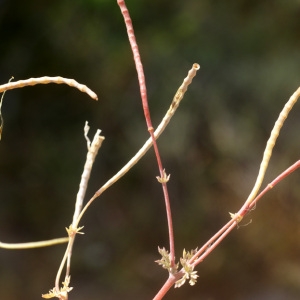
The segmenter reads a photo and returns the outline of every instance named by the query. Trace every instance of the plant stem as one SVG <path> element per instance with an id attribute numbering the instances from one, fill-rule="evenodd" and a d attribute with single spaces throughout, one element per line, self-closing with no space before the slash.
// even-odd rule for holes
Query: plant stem
<path id="1" fill-rule="evenodd" d="M 276 142 L 277 138 L 284 123 L 289 113 L 294 105 L 297 101 L 300 95 L 300 86 L 293 94 L 287 102 L 281 112 L 272 130 L 265 149 L 257 178 L 253 188 L 246 201 L 245 205 L 249 205 L 253 201 L 257 194 L 260 188 L 264 178 L 265 173 L 267 169 L 269 161 L 271 157 L 273 148 Z"/>
<path id="2" fill-rule="evenodd" d="M 189 264 L 193 265 L 194 267 L 201 263 L 225 238 L 238 224 L 238 216 L 244 216 L 251 211 L 252 208 L 254 207 L 258 200 L 260 200 L 264 194 L 270 190 L 282 180 L 288 176 L 299 168 L 300 168 L 300 159 L 291 166 L 279 175 L 270 183 L 267 186 L 249 205 L 246 201 L 244 204 L 236 215 L 228 222 L 212 237 L 201 247 L 189 261 Z M 161 300 L 175 283 L 184 274 L 182 270 L 174 274 L 169 274 L 169 278 L 167 280 L 152 300 Z"/>
<path id="3" fill-rule="evenodd" d="M 98 100 L 98 98 L 96 94 L 85 85 L 79 83 L 73 79 L 64 78 L 59 76 L 55 77 L 44 76 L 44 77 L 35 78 L 31 78 L 26 80 L 21 80 L 14 82 L 10 82 L 6 84 L 0 85 L 0 92 L 17 88 L 23 88 L 21 87 L 31 86 L 39 84 L 46 84 L 51 83 L 62 84 L 66 84 L 72 87 L 76 88 L 82 92 L 87 93 L 92 99 L 97 100 Z"/>
<path id="4" fill-rule="evenodd" d="M 236 218 L 240 217 L 244 217 L 248 213 L 249 213 L 254 206 L 262 197 L 264 195 L 282 180 L 295 171 L 300 167 L 300 159 L 291 166 L 279 175 L 270 183 L 267 186 L 249 205 L 246 201 L 236 215 L 236 217 L 232 219 L 217 232 L 212 238 L 208 240 L 196 254 L 191 258 L 190 263 L 195 266 L 202 262 L 220 243 L 232 230 L 233 228 L 237 226 L 239 221 Z"/>
<path id="5" fill-rule="evenodd" d="M 117 2 L 121 10 L 125 23 L 128 35 L 129 40 L 131 47 L 137 72 L 143 109 L 148 131 L 149 131 L 153 144 L 153 146 L 160 174 L 160 178 L 163 178 L 165 173 L 164 170 L 159 151 L 155 138 L 150 113 L 147 97 L 147 92 L 144 73 L 143 67 L 138 47 L 136 40 L 132 23 L 130 15 L 124 0 L 118 0 Z M 171 209 L 168 191 L 167 185 L 166 181 L 161 181 L 162 185 L 165 202 L 167 217 L 169 237 L 170 252 L 171 260 L 171 265 L 174 266 L 175 264 L 175 251 L 174 242 L 173 225 L 172 218 Z"/>
<path id="6" fill-rule="evenodd" d="M 35 248 L 46 247 L 55 245 L 63 243 L 67 243 L 69 240 L 69 238 L 67 237 L 62 237 L 64 238 L 59 238 L 43 241 L 34 242 L 22 243 L 6 243 L 0 242 L 0 248 L 9 249 L 30 249 Z"/>
<path id="7" fill-rule="evenodd" d="M 169 278 L 167 280 L 153 299 L 154 300 L 161 300 L 175 283 L 180 277 L 181 275 L 181 273 L 179 272 L 174 275 L 170 274 Z"/>

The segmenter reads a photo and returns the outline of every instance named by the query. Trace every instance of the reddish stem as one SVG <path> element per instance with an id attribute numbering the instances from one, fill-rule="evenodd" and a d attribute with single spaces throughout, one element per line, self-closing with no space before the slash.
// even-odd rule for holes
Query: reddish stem
<path id="1" fill-rule="evenodd" d="M 221 242 L 232 230 L 232 229 L 238 225 L 238 221 L 231 219 L 228 223 L 221 228 L 211 239 L 207 241 L 197 253 L 191 258 L 190 263 L 195 266 L 202 262 Z M 289 175 L 295 171 L 300 167 L 300 160 L 299 160 L 291 166 L 274 179 L 271 183 L 269 183 L 265 189 L 249 204 L 244 204 L 236 215 L 243 217 L 249 212 L 262 197 L 264 195 L 282 180 Z"/>
<path id="2" fill-rule="evenodd" d="M 257 196 L 253 202 L 249 207 L 251 209 L 256 203 L 264 194 L 270 190 L 282 180 L 286 177 L 288 176 L 295 171 L 300 167 L 300 160 L 299 160 L 296 162 L 291 166 L 274 179 L 271 183 L 269 183 L 265 189 Z"/>
<path id="3" fill-rule="evenodd" d="M 180 277 L 184 274 L 180 272 L 179 272 L 174 275 L 170 274 L 169 278 L 167 280 L 153 299 L 154 300 L 161 300 L 175 283 L 176 281 L 180 279 Z"/>
<path id="4" fill-rule="evenodd" d="M 139 83 L 143 109 L 148 130 L 152 139 L 154 149 L 161 178 L 164 178 L 164 171 L 157 144 L 154 135 L 154 127 L 153 129 L 147 97 L 147 92 L 144 73 L 143 67 L 138 47 L 136 40 L 132 23 L 130 15 L 124 0 L 116 0 L 120 8 L 125 21 L 125 23 L 129 40 L 133 54 L 135 64 L 138 76 L 138 81 Z M 167 216 L 169 235 L 170 250 L 171 260 L 171 265 L 174 266 L 175 264 L 175 256 L 174 239 L 172 219 L 170 202 L 168 192 L 167 186 L 166 182 L 162 182 L 162 185 L 165 202 Z"/>

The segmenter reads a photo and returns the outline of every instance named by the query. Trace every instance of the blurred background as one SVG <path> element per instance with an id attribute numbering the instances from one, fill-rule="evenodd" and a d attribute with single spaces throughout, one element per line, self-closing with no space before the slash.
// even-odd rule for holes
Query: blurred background
<path id="1" fill-rule="evenodd" d="M 300 0 L 249 1 L 169 0 L 128 0 L 127 5 L 130 11 L 145 70 L 149 101 L 153 122 L 156 127 L 169 107 L 174 94 L 194 62 L 200 63 L 201 68 L 189 89 L 175 116 L 158 142 L 166 171 L 172 175 L 169 184 L 174 223 L 176 254 L 178 260 L 184 248 L 188 250 L 201 246 L 230 218 L 228 212 L 236 212 L 248 196 L 255 181 L 265 145 L 275 121 L 288 98 L 300 86 Z M 116 0 L 0 1 L 0 81 L 3 85 L 13 76 L 17 80 L 43 76 L 63 76 L 87 85 L 99 95 L 98 103 L 77 90 L 64 85 L 42 85 L 7 91 L 2 107 L 4 126 L 0 148 L 0 241 L 5 242 L 27 242 L 66 236 L 65 228 L 71 224 L 75 200 L 86 155 L 86 142 L 83 136 L 84 122 L 89 120 L 91 137 L 99 127 L 106 138 L 94 165 L 86 200 L 134 155 L 148 137 L 140 100 L 137 77 L 122 17 Z M 168 247 L 166 216 L 161 187 L 157 182 L 158 170 L 152 149 L 128 174 L 101 196 L 90 208 L 82 219 L 85 235 L 77 237 L 73 253 L 71 274 L 74 290 L 69 294 L 72 300 L 91 299 L 152 299 L 167 278 L 168 273 L 153 262 L 159 258 L 157 247 Z M 214 300 L 225 299 L 299 299 L 300 287 L 300 197 L 299 172 L 295 172 L 266 195 L 257 206 L 212 254 L 197 269 L 200 277 L 195 287 L 185 285 L 179 289 L 172 288 L 164 299 Z M 1 300 L 39 299 L 53 287 L 56 273 L 65 249 L 65 244 L 48 248 L 21 251 L 0 249 L 0 284 Z M 300 140 L 300 109 L 297 103 L 283 128 L 270 163 L 264 186 L 299 158 Z"/>

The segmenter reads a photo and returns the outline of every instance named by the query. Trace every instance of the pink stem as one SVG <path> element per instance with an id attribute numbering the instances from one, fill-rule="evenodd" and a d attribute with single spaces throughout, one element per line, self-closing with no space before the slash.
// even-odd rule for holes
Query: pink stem
<path id="1" fill-rule="evenodd" d="M 291 166 L 274 179 L 271 183 L 269 183 L 265 189 L 257 196 L 254 202 L 250 207 L 250 209 L 254 206 L 257 201 L 268 191 L 274 187 L 276 185 L 282 180 L 289 175 L 295 171 L 300 167 L 300 160 L 299 160 L 296 162 Z"/>
<path id="2" fill-rule="evenodd" d="M 164 176 L 164 171 L 158 148 L 154 135 L 154 127 L 153 129 L 147 97 L 147 92 L 144 73 L 143 67 L 138 47 L 136 40 L 132 23 L 129 13 L 124 0 L 116 0 L 121 10 L 122 14 L 124 18 L 129 40 L 133 54 L 137 72 L 143 109 L 148 130 L 152 139 L 154 149 L 161 178 L 165 177 Z M 169 235 L 170 250 L 171 260 L 171 265 L 174 266 L 175 264 L 175 256 L 174 237 L 172 220 L 171 209 L 167 186 L 166 182 L 162 182 L 162 185 L 166 208 L 168 225 Z"/>
<path id="3" fill-rule="evenodd" d="M 180 277 L 184 274 L 182 274 L 178 272 L 177 274 L 173 275 L 170 274 L 169 278 L 167 280 L 153 299 L 154 300 L 161 300 L 175 283 L 176 281 L 180 279 Z"/>
<path id="4" fill-rule="evenodd" d="M 221 228 L 211 239 L 207 241 L 199 251 L 191 258 L 190 263 L 195 266 L 202 262 L 221 242 L 232 230 L 232 229 L 238 225 L 238 222 L 232 219 L 228 223 Z M 282 180 L 289 175 L 295 171 L 300 167 L 300 160 L 299 160 L 283 172 L 278 176 L 270 183 L 267 186 L 251 203 L 246 205 L 244 204 L 236 215 L 243 217 L 249 212 L 262 197 L 264 195 Z"/>

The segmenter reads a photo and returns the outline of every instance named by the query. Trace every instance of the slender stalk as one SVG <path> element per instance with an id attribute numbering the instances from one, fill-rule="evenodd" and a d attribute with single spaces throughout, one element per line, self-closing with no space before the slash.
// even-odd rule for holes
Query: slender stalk
<path id="1" fill-rule="evenodd" d="M 180 277 L 179 271 L 176 275 L 172 275 L 170 274 L 169 278 L 167 280 L 153 299 L 154 300 L 161 300 L 167 293 L 170 289 Z"/>
<path id="2" fill-rule="evenodd" d="M 104 137 L 100 135 L 101 131 L 102 130 L 97 130 L 92 142 L 90 140 L 88 137 L 88 133 L 89 129 L 88 122 L 85 123 L 84 131 L 84 135 L 87 142 L 87 148 L 88 152 L 87 153 L 86 160 L 79 187 L 79 191 L 78 191 L 76 199 L 74 215 L 73 216 L 73 220 L 72 224 L 74 228 L 77 228 L 78 224 L 79 223 L 76 223 L 79 215 L 81 211 L 89 180 L 93 165 L 99 149 L 101 146 L 104 139 Z"/>
<path id="3" fill-rule="evenodd" d="M 137 72 L 143 109 L 146 122 L 153 146 L 160 174 L 158 180 L 162 185 L 165 202 L 167 217 L 169 237 L 170 252 L 171 260 L 171 265 L 174 266 L 175 264 L 175 258 L 174 235 L 173 229 L 171 208 L 167 185 L 167 181 L 169 180 L 169 176 L 165 173 L 159 151 L 156 141 L 156 134 L 152 125 L 149 107 L 148 105 L 147 94 L 144 72 L 138 47 L 136 40 L 132 23 L 130 15 L 124 0 L 118 0 L 118 4 L 121 10 L 125 23 L 128 35 L 129 40 L 133 54 Z M 197 71 L 201 67 L 197 64 L 194 64 L 193 67 L 177 92 L 174 98 L 172 105 L 178 106 L 188 86 L 191 82 Z"/>
<path id="4" fill-rule="evenodd" d="M 242 217 L 253 208 L 259 199 L 261 198 L 276 185 L 282 180 L 298 169 L 300 166 L 300 160 L 299 160 L 296 162 L 291 166 L 274 179 L 271 183 L 268 184 L 264 190 L 260 192 L 258 196 L 257 196 L 248 206 L 246 202 L 243 206 L 237 214 L 237 215 L 241 215 Z"/>
<path id="5" fill-rule="evenodd" d="M 278 118 L 272 130 L 264 152 L 258 175 L 255 183 L 253 188 L 246 201 L 245 205 L 249 205 L 253 201 L 259 190 L 263 181 L 265 173 L 267 169 L 269 161 L 271 157 L 273 148 L 276 142 L 278 136 L 286 118 L 294 105 L 297 101 L 300 95 L 300 86 L 293 94 L 285 105 Z"/>
<path id="6" fill-rule="evenodd" d="M 232 229 L 238 225 L 238 221 L 233 218 L 218 231 L 212 238 L 208 240 L 196 254 L 191 258 L 190 263 L 195 266 L 202 262 L 220 243 L 232 230 Z M 300 159 L 291 166 L 279 175 L 270 183 L 266 187 L 249 205 L 246 202 L 235 216 L 244 216 L 251 211 L 251 210 L 262 197 L 264 195 L 274 187 L 285 178 L 295 171 L 300 167 Z"/>
<path id="7" fill-rule="evenodd" d="M 9 249 L 30 249 L 35 248 L 46 247 L 64 243 L 67 243 L 69 239 L 68 237 L 62 237 L 64 238 L 59 238 L 43 241 L 34 242 L 22 243 L 8 243 L 0 242 L 0 248 Z"/>
<path id="8" fill-rule="evenodd" d="M 143 109 L 147 126 L 149 132 L 151 137 L 156 158 L 160 174 L 160 179 L 164 178 L 165 173 L 159 151 L 155 138 L 148 103 L 147 96 L 147 92 L 144 73 L 143 67 L 138 47 L 136 40 L 132 23 L 130 15 L 124 0 L 117 0 L 118 4 L 121 10 L 125 23 L 127 30 L 129 40 L 133 54 L 136 68 L 137 72 Z M 163 180 L 159 182 L 161 182 L 164 196 L 166 209 L 168 226 L 171 261 L 171 263 L 174 267 L 175 263 L 175 254 L 174 239 L 172 219 L 171 208 L 168 191 L 167 184 L 167 180 Z"/>
<path id="9" fill-rule="evenodd" d="M 31 86 L 39 84 L 46 84 L 51 83 L 62 84 L 66 84 L 72 87 L 76 88 L 82 92 L 87 93 L 92 99 L 97 100 L 98 100 L 98 98 L 96 94 L 85 85 L 79 83 L 73 79 L 64 78 L 59 76 L 53 77 L 43 76 L 45 77 L 36 78 L 32 78 L 25 80 L 21 80 L 14 82 L 10 82 L 6 84 L 0 85 L 0 92 L 17 88 L 23 88 L 21 87 Z"/>
<path id="10" fill-rule="evenodd" d="M 65 262 L 67 262 L 66 269 L 66 278 L 68 278 L 70 274 L 71 263 L 72 251 L 75 239 L 77 233 L 82 233 L 78 227 L 78 217 L 81 211 L 89 180 L 92 168 L 99 149 L 101 147 L 104 137 L 100 135 L 101 131 L 98 129 L 92 141 L 92 143 L 88 137 L 89 127 L 87 121 L 84 128 L 84 135 L 87 142 L 87 150 L 88 150 L 85 163 L 84 168 L 79 186 L 79 190 L 77 194 L 73 219 L 71 226 L 67 229 L 69 236 L 69 242 L 66 253 L 63 258 L 56 277 L 55 284 L 56 289 L 58 288 L 60 280 L 61 273 Z"/>
<path id="11" fill-rule="evenodd" d="M 59 286 L 61 274 L 64 267 L 67 259 L 70 252 L 70 248 L 71 250 L 74 242 L 74 239 L 71 239 L 70 237 L 69 242 L 67 248 L 65 252 L 56 276 L 55 283 L 55 288 L 58 293 L 60 291 L 60 287 Z"/>
<path id="12" fill-rule="evenodd" d="M 232 230 L 234 228 L 237 226 L 237 222 L 230 222 L 232 221 L 231 219 L 218 233 L 218 235 L 216 235 L 211 239 L 212 243 L 211 244 L 207 242 L 208 245 L 203 253 L 195 260 L 194 259 L 193 265 L 196 266 L 206 258 L 221 242 L 221 241 L 225 239 L 225 238 Z"/>
<path id="13" fill-rule="evenodd" d="M 87 142 L 87 148 L 88 152 L 87 153 L 86 160 L 79 187 L 79 190 L 77 194 L 75 205 L 75 211 L 74 211 L 72 224 L 69 230 L 74 230 L 74 235 L 70 234 L 70 239 L 72 239 L 72 242 L 69 248 L 66 271 L 66 277 L 70 275 L 71 261 L 72 251 L 76 235 L 76 233 L 82 233 L 79 232 L 78 223 L 77 219 L 82 209 L 83 203 L 87 188 L 90 176 L 95 159 L 98 153 L 98 151 L 101 146 L 103 141 L 104 141 L 104 137 L 100 135 L 101 130 L 97 130 L 94 137 L 92 143 L 88 137 L 88 133 L 90 128 L 86 121 L 84 129 L 84 135 Z"/>
<path id="14" fill-rule="evenodd" d="M 2 111 L 1 111 L 2 109 L 3 99 L 6 91 L 4 91 L 1 97 L 0 104 L 0 141 L 1 139 L 3 129 L 4 121 L 2 115 Z M 8 81 L 10 82 L 13 78 L 13 77 Z"/>

